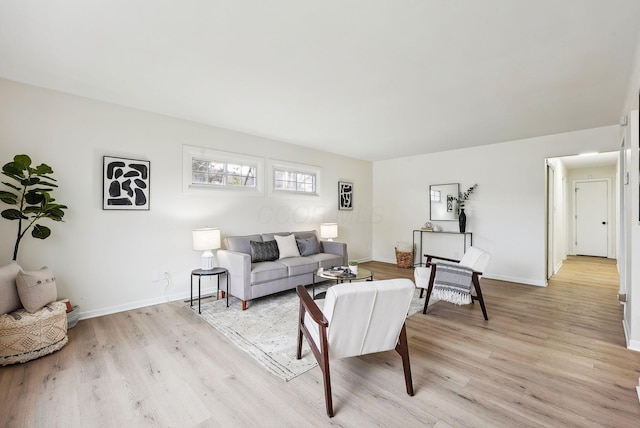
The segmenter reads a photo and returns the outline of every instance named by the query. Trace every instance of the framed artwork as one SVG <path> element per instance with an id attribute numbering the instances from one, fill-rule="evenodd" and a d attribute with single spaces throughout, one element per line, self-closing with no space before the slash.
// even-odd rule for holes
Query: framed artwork
<path id="1" fill-rule="evenodd" d="M 339 210 L 353 210 L 353 183 L 340 181 L 338 184 L 339 188 L 338 194 L 339 198 Z"/>
<path id="2" fill-rule="evenodd" d="M 149 200 L 150 192 L 150 161 L 128 159 L 108 156 L 103 156 L 103 210 L 150 210 Z"/>

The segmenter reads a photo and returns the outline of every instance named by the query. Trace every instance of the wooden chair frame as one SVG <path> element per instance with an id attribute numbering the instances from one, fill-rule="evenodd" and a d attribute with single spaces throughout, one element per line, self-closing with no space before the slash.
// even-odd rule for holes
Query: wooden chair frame
<path id="1" fill-rule="evenodd" d="M 295 288 L 300 299 L 300 306 L 297 351 L 296 359 L 301 359 L 302 345 L 302 338 L 305 337 L 323 373 L 326 408 L 327 416 L 334 417 L 332 401 L 329 362 L 329 351 L 327 335 L 328 321 L 308 292 L 304 286 L 299 285 Z M 408 395 L 414 396 L 406 330 L 406 325 L 403 323 L 398 342 L 395 349 L 402 358 L 406 388 Z M 308 313 L 313 320 L 319 327 L 320 350 L 316 345 L 305 323 L 305 314 Z"/>
<path id="2" fill-rule="evenodd" d="M 459 262 L 459 260 L 425 254 L 426 260 L 425 267 L 431 267 L 431 273 L 424 306 L 422 314 L 426 314 L 428 305 L 434 284 L 437 265 L 432 263 L 433 258 L 434 259 L 452 262 Z M 475 290 L 477 296 L 471 295 L 473 304 L 477 299 L 480 303 L 480 305 L 483 313 L 484 319 L 488 321 L 488 317 L 480 285 L 479 278 L 483 272 L 473 271 L 472 280 Z M 421 288 L 420 295 L 420 299 L 423 296 L 424 288 Z"/>

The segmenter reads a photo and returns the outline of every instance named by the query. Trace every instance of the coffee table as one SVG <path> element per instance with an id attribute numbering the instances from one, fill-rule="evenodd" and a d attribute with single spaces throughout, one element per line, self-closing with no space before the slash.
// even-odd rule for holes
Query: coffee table
<path id="1" fill-rule="evenodd" d="M 344 283 L 346 281 L 350 282 L 355 281 L 364 280 L 369 281 L 373 281 L 373 272 L 370 270 L 365 268 L 359 267 L 357 274 L 353 275 L 338 275 L 330 273 L 321 268 L 315 272 L 314 272 L 312 284 L 312 295 L 314 299 L 324 298 L 325 293 L 319 293 L 317 296 L 315 293 L 315 281 L 317 277 L 325 279 L 336 280 L 336 284 Z"/>

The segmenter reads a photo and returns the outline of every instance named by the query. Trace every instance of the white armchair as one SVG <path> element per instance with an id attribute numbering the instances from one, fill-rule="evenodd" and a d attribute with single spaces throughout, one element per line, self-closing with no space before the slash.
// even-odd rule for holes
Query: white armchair
<path id="1" fill-rule="evenodd" d="M 426 263 L 426 267 L 416 267 L 414 271 L 415 282 L 417 287 L 421 288 L 420 297 L 422 297 L 424 289 L 427 289 L 427 293 L 423 311 L 426 315 L 427 308 L 433 289 L 437 271 L 437 261 L 443 261 L 456 263 L 461 266 L 468 267 L 471 271 L 471 302 L 478 300 L 480 304 L 483 314 L 485 320 L 488 320 L 486 309 L 479 280 L 479 276 L 483 273 L 491 258 L 489 253 L 476 247 L 471 246 L 467 250 L 461 260 L 457 260 L 424 254 L 427 258 Z"/>
<path id="2" fill-rule="evenodd" d="M 326 406 L 326 410 L 329 417 L 333 416 L 329 363 L 330 359 L 343 358 L 386 351 L 395 349 L 402 358 L 407 394 L 414 396 L 410 366 L 405 321 L 415 289 L 413 282 L 408 279 L 393 279 L 389 280 L 354 283 L 337 285 L 329 288 L 325 299 L 314 301 L 304 287 L 300 285 L 296 288 L 300 299 L 297 358 L 301 359 L 302 337 L 306 338 L 315 357 L 323 372 Z"/>

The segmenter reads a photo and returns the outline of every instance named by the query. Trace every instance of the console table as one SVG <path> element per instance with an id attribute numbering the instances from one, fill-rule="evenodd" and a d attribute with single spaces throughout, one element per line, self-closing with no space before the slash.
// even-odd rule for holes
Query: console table
<path id="1" fill-rule="evenodd" d="M 413 231 L 413 248 L 416 249 L 416 242 L 418 245 L 419 249 L 416 254 L 419 254 L 419 259 L 418 263 L 414 262 L 413 266 L 423 266 L 424 264 L 422 261 L 424 255 L 422 250 L 423 246 L 423 239 L 425 234 L 450 235 L 457 235 L 462 237 L 463 254 L 466 252 L 467 248 L 473 245 L 472 232 L 459 232 L 443 231 L 435 232 L 431 230 L 426 230 L 418 229 Z M 417 233 L 419 235 L 416 240 Z M 467 246 L 467 241 L 469 242 Z"/>

